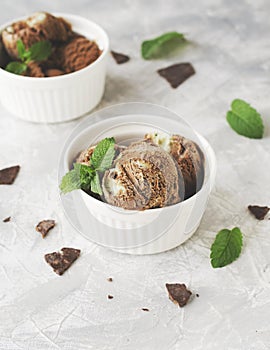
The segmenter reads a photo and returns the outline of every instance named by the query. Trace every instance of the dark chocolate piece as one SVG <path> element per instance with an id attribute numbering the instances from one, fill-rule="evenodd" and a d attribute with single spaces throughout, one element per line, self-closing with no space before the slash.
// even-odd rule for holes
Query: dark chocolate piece
<path id="1" fill-rule="evenodd" d="M 108 282 L 113 282 L 113 278 L 110 277 L 108 278 L 107 279 Z"/>
<path id="2" fill-rule="evenodd" d="M 113 299 L 113 296 L 112 295 L 108 295 L 108 299 Z"/>
<path id="3" fill-rule="evenodd" d="M 125 63 L 130 60 L 130 57 L 124 54 L 113 51 L 111 51 L 111 53 L 117 64 L 121 64 Z"/>
<path id="4" fill-rule="evenodd" d="M 62 275 L 73 263 L 78 258 L 80 254 L 80 250 L 79 249 L 69 248 L 63 248 L 62 247 L 61 252 L 57 252 L 49 253 L 44 256 L 46 262 L 53 268 L 54 272 L 58 274 L 58 275 Z"/>
<path id="5" fill-rule="evenodd" d="M 0 170 L 0 185 L 12 185 L 15 180 L 17 176 L 20 169 L 20 166 L 18 165 L 16 166 L 14 166 Z"/>
<path id="6" fill-rule="evenodd" d="M 3 219 L 4 224 L 5 223 L 10 222 L 11 218 L 12 217 L 6 217 L 8 218 Z"/>
<path id="7" fill-rule="evenodd" d="M 265 206 L 249 205 L 248 208 L 249 211 L 254 215 L 256 219 L 261 220 L 263 220 L 269 211 L 270 209 L 269 207 Z"/>
<path id="8" fill-rule="evenodd" d="M 200 294 L 196 293 L 196 297 L 199 297 L 199 295 Z"/>
<path id="9" fill-rule="evenodd" d="M 37 226 L 36 227 L 36 231 L 41 233 L 43 239 L 44 238 L 45 238 L 48 233 L 55 225 L 55 221 L 53 220 L 44 220 L 40 222 L 39 222 Z"/>
<path id="10" fill-rule="evenodd" d="M 187 303 L 192 293 L 187 289 L 185 284 L 181 284 L 175 283 L 177 284 L 166 284 L 166 287 L 168 291 L 169 297 L 174 303 L 179 305 L 180 307 L 184 307 Z"/>
<path id="11" fill-rule="evenodd" d="M 176 88 L 186 80 L 190 77 L 195 74 L 195 71 L 193 67 L 190 63 L 178 63 L 180 64 L 175 64 L 157 71 L 159 75 L 166 79 L 168 81 L 172 88 Z"/>
<path id="12" fill-rule="evenodd" d="M 147 312 L 151 311 L 147 308 L 143 308 L 140 310 Z"/>

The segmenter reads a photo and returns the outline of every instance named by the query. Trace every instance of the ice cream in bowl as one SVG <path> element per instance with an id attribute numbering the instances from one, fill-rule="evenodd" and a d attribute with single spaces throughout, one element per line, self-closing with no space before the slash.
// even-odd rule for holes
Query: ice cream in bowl
<path id="1" fill-rule="evenodd" d="M 214 153 L 208 142 L 191 128 L 184 120 L 174 113 L 163 107 L 142 103 L 128 103 L 107 108 L 94 113 L 74 130 L 66 142 L 60 161 L 59 176 L 62 202 L 67 216 L 76 229 L 86 238 L 99 244 L 123 252 L 137 254 L 150 254 L 172 249 L 185 241 L 197 230 L 207 205 L 208 198 L 214 183 L 216 165 Z"/>
<path id="2" fill-rule="evenodd" d="M 61 122 L 79 117 L 94 108 L 100 101 L 104 91 L 107 57 L 109 50 L 109 43 L 107 35 L 101 27 L 89 20 L 78 16 L 66 14 L 52 14 L 45 12 L 38 12 L 27 17 L 18 19 L 3 25 L 0 29 L 0 75 L 2 83 L 0 89 L 0 99 L 3 105 L 13 114 L 23 119 L 36 122 Z"/>

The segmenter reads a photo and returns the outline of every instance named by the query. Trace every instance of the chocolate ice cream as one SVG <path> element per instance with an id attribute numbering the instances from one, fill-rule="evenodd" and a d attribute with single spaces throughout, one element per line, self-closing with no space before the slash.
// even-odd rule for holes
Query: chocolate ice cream
<path id="1" fill-rule="evenodd" d="M 178 135 L 174 135 L 170 137 L 169 135 L 153 134 L 145 134 L 145 139 L 158 145 L 163 148 L 170 153 L 177 163 L 178 167 L 178 171 L 182 176 L 184 180 L 185 188 L 185 194 L 184 198 L 186 199 L 192 196 L 201 189 L 204 179 L 204 156 L 201 150 L 198 145 L 194 142 L 190 140 Z"/>
<path id="2" fill-rule="evenodd" d="M 21 39 L 28 50 L 33 44 L 37 42 L 46 40 L 50 41 L 63 42 L 67 41 L 72 32 L 71 29 L 71 25 L 62 18 L 58 18 L 48 13 L 44 12 L 38 12 L 24 21 L 15 22 L 15 23 L 3 30 L 2 35 L 3 42 L 7 51 L 9 55 L 12 59 L 18 59 L 17 45 L 17 41 Z"/>
<path id="3" fill-rule="evenodd" d="M 62 67 L 66 73 L 70 73 L 81 69 L 87 66 L 96 60 L 100 55 L 100 51 L 98 45 L 94 42 L 89 40 L 84 37 L 80 36 L 76 36 L 70 41 L 66 44 L 61 47 L 58 53 L 60 57 L 59 57 Z"/>
<path id="4" fill-rule="evenodd" d="M 71 25 L 65 19 L 54 16 L 46 12 L 38 12 L 24 21 L 20 21 L 16 22 L 4 29 L 0 38 L 0 66 L 4 68 L 12 60 L 18 61 L 22 58 L 18 56 L 17 44 L 20 39 L 23 43 L 26 50 L 31 50 L 31 46 L 37 42 L 46 41 L 50 42 L 52 50 L 49 57 L 40 62 L 27 61 L 28 69 L 22 74 L 32 77 L 53 77 L 77 71 L 87 66 L 95 61 L 100 56 L 101 51 L 96 43 L 73 31 Z M 3 42 L 2 48 L 1 41 Z"/>
<path id="5" fill-rule="evenodd" d="M 105 172 L 102 184 L 104 193 L 104 197 L 107 203 L 127 209 L 132 210 L 142 210 L 152 208 L 162 207 L 168 205 L 174 204 L 184 199 L 179 196 L 180 192 L 179 189 L 179 179 L 177 165 L 173 158 L 163 149 L 152 143 L 144 141 L 140 141 L 131 144 L 127 149 L 122 152 L 115 161 L 115 167 Z"/>
<path id="6" fill-rule="evenodd" d="M 39 63 L 35 62 L 32 61 L 31 63 L 30 61 L 27 67 L 27 76 L 34 77 L 45 77 L 45 74 L 43 72 L 41 67 Z"/>

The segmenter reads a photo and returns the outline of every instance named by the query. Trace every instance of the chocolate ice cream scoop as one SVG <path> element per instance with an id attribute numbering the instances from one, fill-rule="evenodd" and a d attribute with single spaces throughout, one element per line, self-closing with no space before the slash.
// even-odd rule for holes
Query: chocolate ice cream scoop
<path id="1" fill-rule="evenodd" d="M 2 39 L 7 52 L 12 59 L 18 59 L 17 44 L 18 39 L 22 41 L 27 49 L 37 42 L 46 40 L 53 41 L 62 42 L 67 41 L 72 32 L 71 29 L 71 25 L 62 18 L 58 18 L 52 15 L 45 12 L 39 12 L 28 18 L 26 21 L 19 21 L 14 23 L 3 30 L 2 35 Z"/>
<path id="2" fill-rule="evenodd" d="M 99 57 L 101 53 L 99 48 L 97 44 L 93 41 L 91 41 L 84 37 L 80 36 L 76 36 L 70 41 L 61 47 L 58 52 L 60 61 L 61 62 L 61 66 L 65 71 L 66 73 L 70 73 L 81 69 L 87 66 L 95 61 Z"/>
<path id="3" fill-rule="evenodd" d="M 31 61 L 33 62 L 29 62 L 27 66 L 27 76 L 34 77 L 44 77 L 45 75 L 42 70 L 41 65 L 37 62 Z"/>
<path id="4" fill-rule="evenodd" d="M 185 199 L 186 199 L 192 196 L 201 189 L 204 179 L 204 156 L 199 146 L 194 142 L 181 136 L 177 135 L 170 136 L 165 134 L 164 135 L 155 133 L 157 134 L 149 134 L 145 135 L 145 139 L 158 145 L 163 148 L 170 153 L 177 163 L 179 172 L 184 179 L 185 187 Z"/>
<path id="5" fill-rule="evenodd" d="M 43 36 L 45 40 L 52 41 L 56 41 L 63 42 L 67 41 L 72 32 L 71 23 L 70 25 L 67 21 L 60 17 L 56 17 L 48 13 L 44 12 L 39 12 L 31 16 L 26 21 L 27 26 Z"/>
<path id="6" fill-rule="evenodd" d="M 127 149 L 122 152 L 115 161 L 115 168 L 108 170 L 104 175 L 102 184 L 105 201 L 110 204 L 121 207 L 125 209 L 136 210 L 142 210 L 152 208 L 160 207 L 177 203 L 182 199 L 179 196 L 179 177 L 176 163 L 172 157 L 163 149 L 151 143 L 143 141 L 139 141 L 131 144 Z"/>

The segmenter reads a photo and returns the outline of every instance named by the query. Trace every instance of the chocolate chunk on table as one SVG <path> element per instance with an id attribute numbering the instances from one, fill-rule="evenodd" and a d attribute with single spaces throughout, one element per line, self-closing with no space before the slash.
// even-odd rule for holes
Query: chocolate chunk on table
<path id="1" fill-rule="evenodd" d="M 168 81 L 172 88 L 176 88 L 186 80 L 190 77 L 195 74 L 195 71 L 193 67 L 190 63 L 178 63 L 180 64 L 175 64 L 157 71 L 159 75 L 166 79 Z"/>
<path id="2" fill-rule="evenodd" d="M 0 185 L 12 185 L 15 180 L 17 176 L 20 169 L 20 166 L 18 165 L 16 166 L 14 166 L 0 170 Z"/>
<path id="3" fill-rule="evenodd" d="M 111 51 L 111 53 L 117 64 L 121 64 L 125 63 L 130 60 L 130 57 L 124 54 L 113 51 Z"/>
<path id="4" fill-rule="evenodd" d="M 185 306 L 187 303 L 192 293 L 187 289 L 185 284 L 177 284 L 179 283 L 173 284 L 168 284 L 167 282 L 166 287 L 168 291 L 169 297 L 174 303 L 179 305 L 181 307 Z"/>
<path id="5" fill-rule="evenodd" d="M 143 308 L 140 310 L 147 312 L 151 311 L 147 308 Z"/>
<path id="6" fill-rule="evenodd" d="M 3 220 L 4 223 L 10 222 L 11 218 L 10 216 L 4 219 Z"/>
<path id="7" fill-rule="evenodd" d="M 108 299 L 112 299 L 115 298 L 111 295 L 108 295 L 107 297 Z"/>
<path id="8" fill-rule="evenodd" d="M 270 209 L 269 207 L 265 206 L 249 205 L 248 208 L 249 211 L 254 215 L 256 219 L 261 220 L 263 220 L 269 211 Z"/>
<path id="9" fill-rule="evenodd" d="M 43 239 L 44 238 L 45 238 L 48 233 L 55 225 L 55 221 L 53 220 L 44 220 L 40 222 L 39 222 L 37 226 L 36 227 L 36 231 L 41 233 Z"/>
<path id="10" fill-rule="evenodd" d="M 62 247 L 61 252 L 57 252 L 49 253 L 44 256 L 46 262 L 53 268 L 54 272 L 58 274 L 59 275 L 61 275 L 76 261 L 80 254 L 80 249 L 68 248 L 63 248 Z"/>

